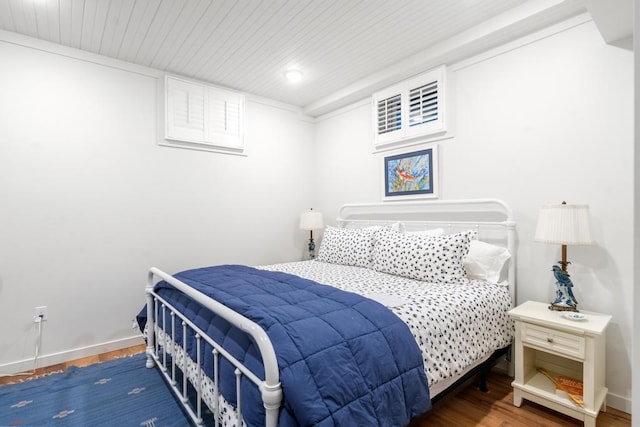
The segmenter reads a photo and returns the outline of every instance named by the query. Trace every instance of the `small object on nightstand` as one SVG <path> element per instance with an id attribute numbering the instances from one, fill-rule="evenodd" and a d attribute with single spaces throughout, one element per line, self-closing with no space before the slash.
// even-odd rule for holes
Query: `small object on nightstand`
<path id="1" fill-rule="evenodd" d="M 313 239 L 313 229 L 321 229 L 324 227 L 323 222 L 322 213 L 316 211 L 310 210 L 302 213 L 300 220 L 300 229 L 310 231 L 310 237 L 308 245 L 309 258 L 314 260 L 315 256 L 315 243 Z"/>
<path id="2" fill-rule="evenodd" d="M 588 245 L 593 243 L 591 236 L 588 213 L 590 208 L 586 205 L 569 205 L 562 201 L 562 204 L 544 206 L 540 211 L 535 236 L 535 240 L 540 242 L 558 244 L 562 244 L 562 259 L 558 261 L 559 265 L 554 265 L 552 269 L 556 282 L 557 287 L 555 300 L 549 306 L 550 310 L 578 312 L 577 307 L 578 303 L 572 291 L 573 284 L 566 267 L 571 263 L 567 259 L 567 245 Z"/>
<path id="3" fill-rule="evenodd" d="M 583 320 L 587 317 L 582 313 L 574 312 L 564 312 L 563 315 L 566 318 L 572 320 Z"/>

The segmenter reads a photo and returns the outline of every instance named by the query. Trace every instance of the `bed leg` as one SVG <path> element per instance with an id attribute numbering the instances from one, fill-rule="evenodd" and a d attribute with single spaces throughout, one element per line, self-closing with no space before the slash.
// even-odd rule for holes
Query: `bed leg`
<path id="1" fill-rule="evenodd" d="M 147 353 L 146 368 L 153 368 L 155 364 L 151 355 L 149 352 L 149 349 L 147 349 Z"/>
<path id="2" fill-rule="evenodd" d="M 146 326 L 147 330 L 147 342 L 146 353 L 147 357 L 146 364 L 147 368 L 154 368 L 154 361 L 152 355 L 154 354 L 155 320 L 153 306 L 154 308 L 154 298 L 151 293 L 153 289 L 153 275 L 150 271 L 148 278 L 147 285 L 145 289 L 147 304 L 147 322 Z"/>
<path id="3" fill-rule="evenodd" d="M 484 393 L 488 393 L 489 390 L 488 389 L 486 381 L 486 373 L 483 372 L 480 376 L 479 380 L 479 384 L 478 387 L 480 391 Z"/>

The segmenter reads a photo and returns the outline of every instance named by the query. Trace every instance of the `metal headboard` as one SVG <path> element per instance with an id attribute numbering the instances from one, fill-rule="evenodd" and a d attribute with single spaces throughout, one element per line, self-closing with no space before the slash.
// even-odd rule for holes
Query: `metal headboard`
<path id="1" fill-rule="evenodd" d="M 447 234 L 470 229 L 478 230 L 479 239 L 493 244 L 506 247 L 512 255 L 507 266 L 508 270 L 507 275 L 512 304 L 516 304 L 516 226 L 511 209 L 506 203 L 498 199 L 470 199 L 468 200 L 444 200 L 389 202 L 365 204 L 346 204 L 340 208 L 337 220 L 338 226 L 359 228 L 368 226 L 393 224 L 399 222 L 403 224 L 406 229 L 413 230 L 436 228 L 444 228 Z"/>

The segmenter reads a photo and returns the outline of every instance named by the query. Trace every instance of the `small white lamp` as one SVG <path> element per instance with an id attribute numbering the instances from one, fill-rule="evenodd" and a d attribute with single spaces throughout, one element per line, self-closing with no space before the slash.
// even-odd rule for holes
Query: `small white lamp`
<path id="1" fill-rule="evenodd" d="M 311 260 L 315 258 L 315 244 L 313 238 L 313 229 L 321 229 L 324 227 L 322 213 L 317 211 L 310 210 L 302 213 L 300 220 L 300 229 L 310 231 L 310 237 L 308 245 L 309 256 Z"/>
<path id="2" fill-rule="evenodd" d="M 571 289 L 573 285 L 566 267 L 570 263 L 567 259 L 567 245 L 588 245 L 593 244 L 589 220 L 589 205 L 569 205 L 564 202 L 559 205 L 550 205 L 542 207 L 540 211 L 535 236 L 535 241 L 562 245 L 562 260 L 558 261 L 558 265 L 553 266 L 554 277 L 556 278 L 557 292 L 555 301 L 550 304 L 549 309 L 563 311 L 577 311 L 577 302 Z"/>

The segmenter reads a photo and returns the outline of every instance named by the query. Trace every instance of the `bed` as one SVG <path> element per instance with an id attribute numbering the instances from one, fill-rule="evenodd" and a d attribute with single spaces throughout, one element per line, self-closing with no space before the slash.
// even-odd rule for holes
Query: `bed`
<path id="1" fill-rule="evenodd" d="M 334 226 L 326 226 L 317 259 L 254 267 L 229 265 L 200 268 L 171 275 L 153 267 L 148 274 L 147 305 L 137 318 L 147 340 L 147 368 L 158 367 L 194 422 L 199 425 L 343 425 L 348 419 L 358 424 L 407 425 L 410 419 L 429 409 L 432 402 L 507 349 L 513 337 L 513 327 L 507 313 L 515 299 L 515 224 L 509 207 L 498 199 L 400 202 L 343 205 Z"/>

